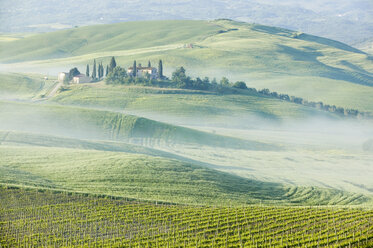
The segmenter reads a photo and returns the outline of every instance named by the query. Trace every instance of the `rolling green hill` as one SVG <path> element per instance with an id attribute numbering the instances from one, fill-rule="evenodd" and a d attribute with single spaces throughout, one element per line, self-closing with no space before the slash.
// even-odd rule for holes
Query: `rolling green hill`
<path id="1" fill-rule="evenodd" d="M 26 97 L 21 98 L 21 102 L 7 101 L 0 102 L 0 129 L 30 132 L 35 133 L 31 138 L 27 135 L 9 135 L 4 142 L 9 145 L 26 144 L 41 146 L 54 146 L 59 143 L 57 147 L 93 149 L 103 151 L 128 152 L 139 150 L 141 154 L 156 155 L 208 167 L 254 180 L 292 185 L 325 187 L 370 195 L 372 184 L 369 176 L 371 169 L 368 165 L 373 157 L 364 150 L 366 140 L 372 137 L 371 129 L 347 119 L 336 116 L 330 113 L 295 104 L 253 94 L 247 95 L 215 95 L 210 92 L 174 89 L 165 89 L 137 86 L 112 86 L 101 83 L 71 86 L 50 99 L 33 101 Z M 63 137 L 67 140 L 57 140 L 50 137 L 46 138 L 41 134 Z M 121 142 L 127 142 L 143 146 L 135 148 L 129 147 Z M 359 176 L 360 170 L 367 171 L 363 176 Z M 13 136 L 13 143 L 9 140 Z"/>
<path id="2" fill-rule="evenodd" d="M 37 97 L 39 97 L 44 94 L 53 86 L 54 82 L 53 80 L 44 80 L 41 75 L 30 75 L 10 73 L 0 73 L 0 98 L 11 99 L 27 99 Z"/>
<path id="3" fill-rule="evenodd" d="M 149 59 L 155 64 L 159 59 L 163 59 L 168 76 L 175 67 L 184 66 L 194 76 L 222 77 L 226 76 L 232 80 L 245 80 L 248 85 L 258 88 L 267 88 L 276 91 L 347 108 L 354 108 L 363 111 L 373 111 L 372 101 L 373 89 L 373 65 L 371 56 L 339 42 L 278 28 L 223 20 L 217 21 L 175 21 L 131 22 L 107 25 L 91 26 L 37 35 L 0 44 L 0 61 L 5 70 L 34 71 L 45 73 L 52 71 L 56 72 L 77 66 L 84 72 L 86 63 L 92 63 L 94 58 L 107 64 L 111 56 L 116 56 L 119 65 L 129 67 L 134 59 L 145 64 Z M 185 48 L 184 44 L 192 44 L 194 48 Z"/>
<path id="4" fill-rule="evenodd" d="M 358 204 L 367 203 L 370 199 L 360 194 L 353 194 L 331 189 L 320 189 L 312 187 L 294 187 L 245 179 L 240 177 L 184 162 L 158 157 L 151 157 L 146 155 L 99 151 L 49 147 L 11 146 L 2 145 L 0 151 L 0 183 L 4 184 L 48 188 L 59 190 L 82 192 L 127 197 L 131 198 L 193 204 L 223 205 L 256 203 L 309 204 Z"/>
<path id="5" fill-rule="evenodd" d="M 307 107 L 256 94 L 231 94 L 221 95 L 210 92 L 174 89 L 165 89 L 137 86 L 114 86 L 106 85 L 102 82 L 97 84 L 75 85 L 70 86 L 67 90 L 60 93 L 48 101 L 65 105 L 84 106 L 92 108 L 102 108 L 113 111 L 122 111 L 141 115 L 153 119 L 159 119 L 168 122 L 172 122 L 181 125 L 192 125 L 239 126 L 243 127 L 252 126 L 256 124 L 252 119 L 258 119 L 271 121 L 275 123 L 290 119 L 293 120 L 306 119 L 312 117 L 317 117 L 329 119 L 338 119 L 339 117 L 330 113 Z"/>
<path id="6" fill-rule="evenodd" d="M 152 145 L 162 143 L 166 143 L 170 145 L 175 143 L 213 146 L 220 147 L 242 148 L 252 150 L 282 150 L 279 147 L 259 142 L 245 140 L 203 132 L 184 127 L 176 126 L 132 115 L 126 115 L 121 113 L 78 107 L 74 107 L 53 105 L 35 104 L 0 101 L 0 116 L 4 120 L 0 125 L 0 129 L 7 130 L 16 130 L 58 135 L 68 137 L 77 137 L 87 139 L 125 140 L 146 145 Z"/>
<path id="7" fill-rule="evenodd" d="M 140 198 L 199 204 L 231 201 L 237 204 L 258 202 L 291 204 L 358 204 L 369 201 L 372 194 L 371 167 L 372 154 L 366 147 L 372 137 L 371 123 L 352 120 L 330 113 L 253 93 L 231 94 L 220 95 L 212 92 L 135 86 L 115 86 L 98 83 L 67 86 L 52 97 L 43 98 L 55 85 L 54 80 L 43 81 L 43 76 L 19 73 L 0 74 L 0 148 L 3 183 Z M 355 108 L 361 111 L 373 111 L 372 57 L 360 51 L 339 42 L 273 27 L 222 20 L 212 21 L 174 21 L 136 22 L 78 28 L 53 33 L 39 34 L 0 42 L 0 66 L 3 71 L 26 71 L 41 72 L 46 75 L 76 66 L 84 73 L 86 63 L 92 63 L 93 59 L 107 63 L 112 56 L 116 56 L 118 64 L 126 67 L 136 60 L 145 64 L 149 59 L 154 64 L 162 58 L 168 76 L 174 68 L 184 65 L 192 76 L 227 77 L 232 80 L 245 80 L 249 87 L 263 88 L 347 108 Z M 84 175 L 79 183 L 79 175 Z"/>

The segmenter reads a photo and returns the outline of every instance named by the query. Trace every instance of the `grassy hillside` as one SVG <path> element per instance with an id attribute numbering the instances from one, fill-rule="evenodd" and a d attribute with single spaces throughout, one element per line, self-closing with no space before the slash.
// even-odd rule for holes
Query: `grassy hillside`
<path id="1" fill-rule="evenodd" d="M 150 60 L 155 64 L 162 57 L 165 70 L 169 76 L 173 68 L 184 65 L 193 76 L 227 77 L 233 80 L 245 80 L 251 87 L 266 88 L 283 93 L 299 96 L 312 101 L 322 101 L 329 104 L 366 111 L 373 111 L 372 99 L 373 91 L 373 65 L 371 56 L 339 42 L 283 29 L 259 25 L 220 20 L 221 21 L 176 21 L 130 22 L 117 24 L 93 26 L 37 35 L 18 40 L 0 43 L 0 63 L 19 62 L 3 65 L 5 70 L 35 71 L 44 73 L 52 71 L 56 72 L 77 66 L 84 72 L 86 63 L 92 63 L 94 58 L 107 64 L 111 56 L 116 56 L 118 64 L 128 68 L 134 59 L 145 64 Z M 193 44 L 193 48 L 184 48 L 184 44 Z"/>
<path id="2" fill-rule="evenodd" d="M 93 52 L 117 51 L 131 49 L 137 49 L 174 44 L 182 44 L 195 41 L 200 40 L 207 35 L 211 35 L 215 33 L 219 30 L 218 26 L 201 21 L 160 21 L 155 23 L 151 22 L 132 22 L 115 25 L 88 26 L 76 29 L 67 30 L 33 36 L 29 38 L 6 43 L 0 45 L 1 51 L 1 61 L 6 62 L 65 57 L 88 54 Z"/>
<path id="3" fill-rule="evenodd" d="M 277 150 L 282 148 L 263 143 L 224 136 L 199 131 L 188 128 L 176 126 L 132 115 L 127 115 L 116 112 L 112 112 L 79 107 L 23 103 L 0 101 L 0 116 L 4 120 L 0 125 L 0 129 L 5 130 L 16 130 L 56 135 L 68 137 L 75 137 L 87 139 L 125 140 L 146 145 L 152 145 L 162 143 L 166 143 L 169 145 L 176 143 L 213 146 L 220 147 L 242 148 L 251 150 Z"/>
<path id="4" fill-rule="evenodd" d="M 124 153 L 60 148 L 19 146 L 15 147 L 2 145 L 0 151 L 0 183 L 5 184 L 38 187 L 62 190 L 103 194 L 133 198 L 193 204 L 206 204 L 221 205 L 255 203 L 261 202 L 265 203 L 302 204 L 357 204 L 366 203 L 370 199 L 358 194 L 352 194 L 330 189 L 321 189 L 310 187 L 291 187 L 278 184 L 261 182 L 242 178 L 180 161 L 157 157 Z"/>
<path id="5" fill-rule="evenodd" d="M 38 97 L 45 93 L 53 86 L 54 82 L 53 80 L 45 80 L 39 75 L 30 75 L 10 73 L 0 73 L 0 98 L 13 99 L 13 98 L 20 99 Z"/>
<path id="6" fill-rule="evenodd" d="M 295 104 L 254 94 L 244 95 L 232 94 L 220 95 L 209 92 L 187 90 L 167 89 L 162 89 L 149 87 L 133 86 L 107 86 L 103 82 L 98 84 L 74 85 L 70 86 L 68 90 L 60 93 L 50 100 L 51 102 L 66 105 L 85 106 L 93 108 L 101 108 L 143 115 L 153 119 L 158 119 L 184 125 L 209 125 L 250 126 L 256 125 L 252 119 L 260 119 L 276 122 L 289 119 L 306 119 L 310 117 L 318 117 L 334 119 L 339 117 L 332 114 Z"/>

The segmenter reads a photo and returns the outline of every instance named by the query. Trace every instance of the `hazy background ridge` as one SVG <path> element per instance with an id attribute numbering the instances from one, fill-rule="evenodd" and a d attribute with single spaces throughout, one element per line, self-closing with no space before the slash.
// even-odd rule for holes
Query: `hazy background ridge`
<path id="1" fill-rule="evenodd" d="M 141 0 L 132 0 L 128 1 L 118 0 L 101 1 L 95 0 L 90 1 L 76 0 L 59 1 L 55 0 L 42 1 L 32 0 L 15 0 L 11 2 L 0 0 L 0 32 L 32 32 L 49 31 L 64 28 L 101 23 L 111 23 L 127 21 L 147 20 L 182 19 L 205 19 L 226 18 L 287 28 L 337 40 L 359 47 L 370 47 L 373 42 L 373 2 L 369 0 L 316 0 L 311 2 L 304 0 L 286 0 L 282 1 L 266 0 L 262 1 L 256 0 L 197 0 L 153 0 L 149 1 Z"/>

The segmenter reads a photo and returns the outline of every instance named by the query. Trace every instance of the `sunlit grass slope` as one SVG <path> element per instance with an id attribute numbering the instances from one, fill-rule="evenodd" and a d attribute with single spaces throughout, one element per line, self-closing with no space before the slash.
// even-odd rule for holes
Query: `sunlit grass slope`
<path id="1" fill-rule="evenodd" d="M 61 148 L 18 146 L 2 146 L 0 148 L 0 182 L 4 184 L 49 188 L 63 190 L 120 196 L 141 199 L 165 201 L 178 203 L 220 205 L 255 203 L 311 204 L 361 204 L 370 200 L 359 194 L 351 194 L 336 190 L 307 187 L 291 187 L 273 183 L 266 183 L 247 179 L 184 162 L 158 157 L 135 154 Z"/>
<path id="2" fill-rule="evenodd" d="M 129 67 L 135 59 L 145 65 L 150 59 L 155 65 L 159 59 L 163 59 L 165 71 L 169 75 L 176 66 L 185 66 L 193 76 L 227 77 L 233 80 L 245 80 L 250 87 L 265 88 L 298 96 L 314 101 L 321 101 L 325 103 L 350 108 L 356 108 L 362 111 L 373 111 L 373 65 L 371 56 L 339 42 L 278 28 L 223 20 L 218 21 L 171 21 L 133 22 L 79 28 L 51 33 L 36 35 L 19 40 L 0 43 L 0 62 L 21 62 L 7 65 L 11 69 L 15 68 L 40 71 L 77 66 L 84 72 L 86 63 L 92 64 L 93 58 L 108 63 L 111 56 L 116 56 L 119 65 Z M 184 44 L 193 44 L 193 48 L 185 48 Z"/>
<path id="3" fill-rule="evenodd" d="M 217 32 L 220 27 L 212 23 L 210 24 L 204 21 L 159 21 L 155 22 L 147 21 L 145 22 L 130 22 L 112 25 L 90 26 L 50 33 L 33 36 L 26 39 L 22 39 L 6 43 L 0 45 L 1 55 L 1 61 L 8 62 L 29 60 L 66 57 L 88 54 L 93 52 L 114 51 L 145 48 L 157 46 L 161 46 L 178 43 L 181 44 L 200 40 L 207 35 L 211 35 Z"/>
<path id="4" fill-rule="evenodd" d="M 6 74 L 4 73 L 0 73 L 0 97 L 10 99 L 15 98 L 20 99 L 37 97 L 46 93 L 54 83 L 53 80 L 47 80 L 43 79 L 41 75 L 30 75 L 10 73 Z"/>
<path id="5" fill-rule="evenodd" d="M 74 85 L 70 86 L 69 89 L 60 93 L 50 100 L 51 102 L 68 105 L 84 106 L 94 108 L 102 108 L 114 111 L 122 111 L 142 115 L 152 119 L 156 119 L 168 122 L 172 122 L 182 125 L 203 125 L 247 127 L 256 125 L 256 120 L 266 120 L 274 123 L 290 119 L 294 120 L 320 117 L 325 118 L 335 119 L 340 117 L 333 114 L 307 107 L 256 94 L 233 94 L 221 95 L 210 92 L 172 89 L 160 89 L 150 87 L 134 86 L 115 86 L 105 85 L 103 82 L 98 84 Z"/>

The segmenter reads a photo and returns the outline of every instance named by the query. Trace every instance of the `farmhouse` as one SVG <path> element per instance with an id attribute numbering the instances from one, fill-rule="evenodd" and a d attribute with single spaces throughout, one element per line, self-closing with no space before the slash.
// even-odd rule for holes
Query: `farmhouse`
<path id="1" fill-rule="evenodd" d="M 136 69 L 136 76 L 139 77 L 144 77 L 149 74 L 150 78 L 155 79 L 157 78 L 157 69 L 153 67 L 142 67 L 140 63 L 139 65 Z M 129 67 L 127 71 L 128 74 L 131 75 L 132 75 L 133 71 L 133 67 Z"/>
<path id="2" fill-rule="evenodd" d="M 64 82 L 65 78 L 69 77 L 68 76 L 68 73 L 66 72 L 62 72 L 58 73 L 58 81 L 60 82 Z"/>
<path id="3" fill-rule="evenodd" d="M 74 76 L 72 81 L 76 84 L 87 83 L 91 82 L 91 78 L 87 76 L 84 74 L 80 74 L 75 76 Z"/>

